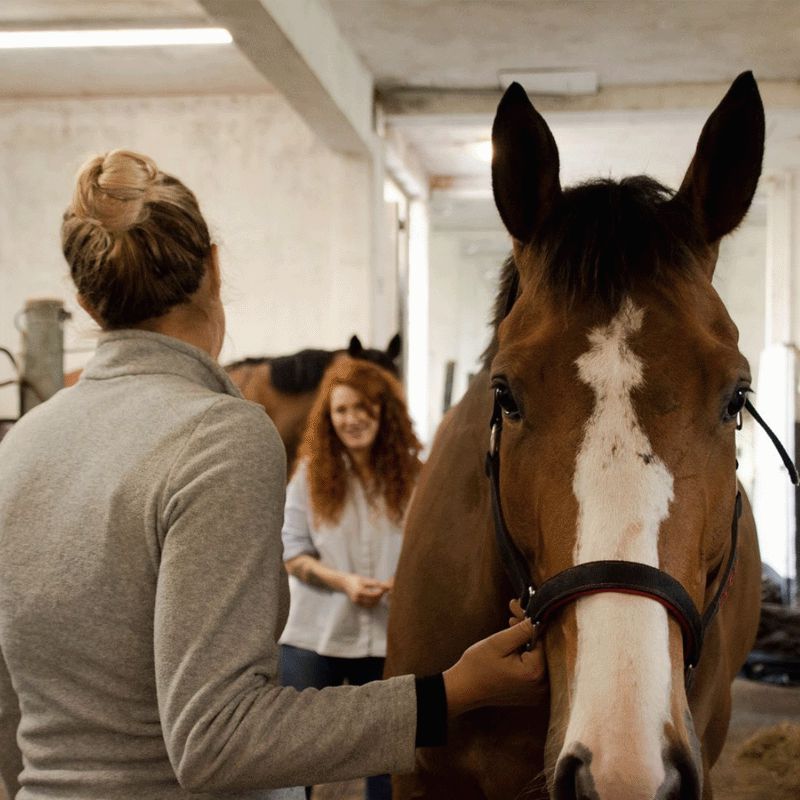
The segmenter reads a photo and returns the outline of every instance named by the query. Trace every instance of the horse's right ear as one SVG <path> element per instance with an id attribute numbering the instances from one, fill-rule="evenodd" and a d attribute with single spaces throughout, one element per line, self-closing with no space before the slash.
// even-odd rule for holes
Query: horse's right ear
<path id="1" fill-rule="evenodd" d="M 700 136 L 695 154 L 676 197 L 686 202 L 693 211 L 708 242 L 713 243 L 734 229 L 743 219 L 752 201 L 760 175 L 764 148 L 765 128 L 764 110 L 758 88 L 751 71 L 739 75 L 707 121 Z"/>
<path id="2" fill-rule="evenodd" d="M 402 342 L 401 335 L 398 333 L 392 337 L 387 347 L 386 354 L 390 361 L 394 361 L 400 354 L 402 349 Z"/>
<path id="3" fill-rule="evenodd" d="M 549 127 L 533 106 L 521 85 L 515 82 L 509 86 L 499 104 L 492 129 L 493 154 L 492 169 L 492 182 L 495 201 L 501 217 L 509 233 L 521 243 L 529 242 L 539 226 L 561 197 L 558 149 Z"/>
<path id="4" fill-rule="evenodd" d="M 363 347 L 361 342 L 357 335 L 353 335 L 350 340 L 347 351 L 349 356 L 354 357 L 358 357 L 363 351 Z"/>

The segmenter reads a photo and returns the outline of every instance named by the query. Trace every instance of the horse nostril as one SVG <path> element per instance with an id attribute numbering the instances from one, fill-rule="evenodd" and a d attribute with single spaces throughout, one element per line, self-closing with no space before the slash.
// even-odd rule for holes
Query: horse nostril
<path id="1" fill-rule="evenodd" d="M 700 782 L 697 769 L 689 754 L 676 747 L 665 760 L 666 776 L 664 782 L 658 792 L 656 800 L 700 800 L 701 794 Z"/>
<path id="2" fill-rule="evenodd" d="M 581 759 L 573 755 L 567 755 L 560 758 L 557 765 L 553 789 L 553 800 L 577 800 L 575 781 L 575 777 L 577 770 L 583 763 Z"/>
<path id="3" fill-rule="evenodd" d="M 569 755 L 562 756 L 557 765 L 554 786 L 553 800 L 597 800 L 597 796 L 595 791 L 590 769 L 591 755 L 587 753 L 587 758 L 574 753 Z"/>
<path id="4" fill-rule="evenodd" d="M 680 773 L 674 769 L 668 770 L 664 783 L 659 789 L 657 796 L 657 800 L 686 800 L 686 796 L 682 794 L 681 783 L 682 783 Z M 691 800 L 695 800 L 694 795 Z"/>

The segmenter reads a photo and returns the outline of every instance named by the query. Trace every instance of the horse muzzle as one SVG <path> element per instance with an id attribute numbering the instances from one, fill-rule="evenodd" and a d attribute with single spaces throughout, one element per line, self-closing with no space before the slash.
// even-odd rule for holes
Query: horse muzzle
<path id="1" fill-rule="evenodd" d="M 655 770 L 632 760 L 604 760 L 582 744 L 575 743 L 568 746 L 558 759 L 551 796 L 553 800 L 700 800 L 702 792 L 700 773 L 688 749 L 674 746 L 664 753 L 661 768 Z"/>

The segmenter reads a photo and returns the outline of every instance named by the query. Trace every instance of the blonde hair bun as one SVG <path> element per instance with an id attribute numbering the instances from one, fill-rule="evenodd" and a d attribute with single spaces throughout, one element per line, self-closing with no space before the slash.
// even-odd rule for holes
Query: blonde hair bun
<path id="1" fill-rule="evenodd" d="M 111 233 L 124 231 L 146 220 L 148 202 L 154 199 L 155 189 L 159 176 L 159 171 L 153 160 L 146 156 L 128 150 L 115 150 L 103 155 L 99 155 L 86 162 L 79 172 L 72 202 L 72 211 L 76 217 L 95 222 Z"/>
<path id="2" fill-rule="evenodd" d="M 208 229 L 194 194 L 178 179 L 159 170 L 151 158 L 131 151 L 116 150 L 93 158 L 84 165 L 78 176 L 71 203 L 64 214 L 61 230 L 62 249 L 77 289 L 106 328 L 121 328 L 163 315 L 171 308 L 190 299 L 201 283 L 212 247 Z"/>

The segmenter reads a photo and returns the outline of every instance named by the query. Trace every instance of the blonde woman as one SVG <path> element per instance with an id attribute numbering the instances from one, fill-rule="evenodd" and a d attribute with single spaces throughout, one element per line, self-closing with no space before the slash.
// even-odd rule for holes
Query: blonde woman
<path id="1" fill-rule="evenodd" d="M 303 693 L 276 684 L 277 640 L 286 618 L 288 597 L 280 536 L 284 506 L 285 455 L 276 431 L 261 408 L 244 400 L 217 361 L 225 331 L 217 253 L 193 192 L 142 154 L 118 150 L 91 159 L 81 171 L 62 225 L 62 246 L 80 302 L 103 329 L 97 351 L 78 382 L 24 416 L 0 444 L 0 794 L 27 800 L 166 800 L 196 796 L 214 798 L 248 791 L 247 798 L 302 798 L 302 790 L 269 790 L 412 767 L 415 743 L 441 742 L 444 717 L 484 703 L 519 700 L 535 689 L 542 666 L 536 657 L 516 653 L 531 629 L 520 625 L 474 646 L 443 676 L 395 678 L 372 686 Z"/>

